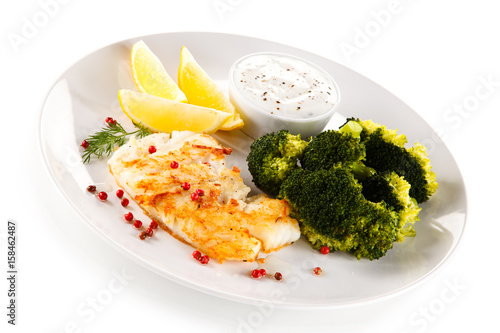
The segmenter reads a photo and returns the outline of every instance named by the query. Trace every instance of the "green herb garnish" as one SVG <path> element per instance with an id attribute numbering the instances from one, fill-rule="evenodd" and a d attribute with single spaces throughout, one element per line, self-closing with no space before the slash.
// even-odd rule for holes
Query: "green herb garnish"
<path id="1" fill-rule="evenodd" d="M 93 154 L 98 158 L 100 158 L 104 155 L 109 157 L 115 150 L 115 149 L 123 145 L 127 141 L 127 137 L 131 135 L 136 135 L 139 139 L 151 134 L 151 132 L 148 128 L 136 123 L 133 125 L 138 129 L 134 131 L 128 132 L 115 120 L 110 118 L 106 120 L 107 126 L 102 128 L 101 131 L 97 132 L 85 139 L 82 145 L 85 149 L 82 155 L 83 163 L 89 163 Z"/>

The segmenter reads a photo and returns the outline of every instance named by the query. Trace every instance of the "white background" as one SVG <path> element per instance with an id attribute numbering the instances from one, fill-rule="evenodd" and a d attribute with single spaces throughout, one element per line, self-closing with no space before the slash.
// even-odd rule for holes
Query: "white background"
<path id="1" fill-rule="evenodd" d="M 500 98 L 500 22 L 494 1 L 368 0 L 351 1 L 225 0 L 166 1 L 27 0 L 23 1 L 3 1 L 0 6 L 1 38 L 1 129 L 2 177 L 0 267 L 6 272 L 6 225 L 9 218 L 18 222 L 18 291 L 17 326 L 7 325 L 7 273 L 0 273 L 0 330 L 11 332 L 180 332 L 395 332 L 491 331 L 497 329 L 499 286 L 497 235 L 499 231 L 497 145 Z M 114 42 L 144 35 L 175 31 L 204 31 L 227 32 L 266 39 L 302 48 L 348 66 L 384 86 L 407 103 L 441 133 L 462 171 L 468 190 L 468 218 L 466 231 L 459 246 L 445 266 L 417 287 L 399 296 L 372 305 L 332 310 L 281 310 L 230 302 L 180 286 L 150 272 L 125 257 L 87 227 L 60 194 L 43 167 L 37 140 L 38 117 L 47 92 L 62 72 L 89 53 Z M 92 309 L 87 305 L 114 282 L 118 273 L 126 278 L 111 300 L 82 315 L 77 309 Z M 460 115 L 453 108 L 473 100 L 482 79 L 490 80 L 490 93 Z M 359 31 L 367 31 L 371 36 L 361 41 Z M 345 52 L 347 44 L 356 48 L 355 53 Z M 35 30 L 26 30 L 29 23 L 39 25 Z M 254 326 L 242 328 L 241 321 L 249 322 Z"/>

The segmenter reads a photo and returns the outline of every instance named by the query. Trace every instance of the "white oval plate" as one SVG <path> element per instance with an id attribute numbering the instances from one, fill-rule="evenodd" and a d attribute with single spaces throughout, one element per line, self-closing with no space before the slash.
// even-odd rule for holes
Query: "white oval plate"
<path id="1" fill-rule="evenodd" d="M 209 75 L 226 90 L 228 70 L 235 60 L 249 53 L 268 51 L 292 54 L 309 60 L 327 70 L 337 80 L 342 96 L 342 103 L 328 127 L 335 128 L 346 117 L 352 116 L 376 121 L 407 135 L 410 143 L 417 141 L 426 144 L 439 184 L 438 192 L 422 207 L 421 220 L 416 225 L 417 236 L 395 245 L 386 256 L 377 261 L 359 260 L 348 254 L 337 252 L 324 256 L 313 250 L 304 239 L 274 254 L 292 264 L 294 272 L 285 276 L 280 283 L 271 279 L 253 280 L 248 273 L 257 267 L 256 263 L 227 262 L 221 265 L 213 261 L 204 267 L 190 257 L 193 249 L 160 230 L 151 239 L 144 241 L 138 240 L 138 231 L 121 218 L 128 210 L 147 223 L 147 219 L 133 202 L 126 210 L 113 193 L 117 188 L 108 170 L 105 159 L 97 160 L 85 165 L 81 163 L 82 140 L 102 127 L 104 117 L 111 116 L 123 124 L 131 124 L 122 112 L 117 99 L 118 90 L 124 88 L 135 89 L 130 73 L 129 55 L 131 46 L 139 39 L 128 40 L 107 46 L 85 57 L 70 68 L 59 78 L 48 94 L 40 116 L 40 145 L 48 169 L 55 183 L 70 203 L 97 233 L 123 251 L 124 255 L 141 263 L 153 271 L 181 284 L 221 297 L 244 302 L 267 301 L 279 306 L 298 307 L 331 307 L 352 305 L 381 299 L 408 289 L 421 281 L 443 264 L 455 248 L 464 230 L 467 212 L 465 187 L 458 167 L 446 146 L 423 119 L 399 99 L 372 81 L 345 67 L 322 57 L 291 47 L 264 40 L 227 34 L 188 32 L 146 36 L 142 38 L 162 61 L 172 77 L 176 78 L 181 47 L 186 45 Z M 233 154 L 228 157 L 228 165 L 239 166 L 246 184 L 251 184 L 245 160 L 251 142 L 241 131 L 235 131 L 216 135 L 223 145 L 233 147 Z M 85 187 L 95 183 L 106 183 L 114 185 L 107 202 L 101 202 L 87 192 Z M 323 275 L 313 276 L 312 269 L 317 266 L 322 267 Z"/>

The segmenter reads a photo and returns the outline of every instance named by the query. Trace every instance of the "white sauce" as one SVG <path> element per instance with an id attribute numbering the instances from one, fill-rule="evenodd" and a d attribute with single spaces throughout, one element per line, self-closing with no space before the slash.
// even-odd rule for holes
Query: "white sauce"
<path id="1" fill-rule="evenodd" d="M 237 90 L 252 103 L 267 112 L 276 115 L 297 119 L 306 119 L 316 117 L 326 113 L 334 107 L 338 100 L 337 92 L 333 81 L 328 74 L 308 63 L 295 58 L 276 54 L 257 54 L 243 59 L 235 65 L 233 79 Z"/>

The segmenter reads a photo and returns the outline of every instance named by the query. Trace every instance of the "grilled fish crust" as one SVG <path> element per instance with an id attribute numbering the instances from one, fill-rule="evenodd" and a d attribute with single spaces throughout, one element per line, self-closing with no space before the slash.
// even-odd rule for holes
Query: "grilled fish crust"
<path id="1" fill-rule="evenodd" d="M 253 261 L 261 251 L 268 252 L 277 250 L 296 241 L 301 236 L 297 220 L 288 217 L 290 210 L 286 201 L 273 199 L 260 195 L 248 198 L 250 188 L 243 183 L 239 168 L 228 169 L 225 164 L 225 156 L 230 153 L 230 149 L 223 147 L 210 135 L 187 132 L 173 132 L 172 137 L 163 133 L 153 134 L 140 140 L 132 139 L 114 153 L 108 162 L 109 168 L 117 183 L 121 187 L 134 199 L 147 215 L 173 236 L 221 262 L 228 260 Z M 155 153 L 149 153 L 148 148 L 153 145 L 157 148 Z M 187 191 L 183 186 L 186 182 L 191 186 Z M 195 198 L 191 195 L 197 192 L 202 194 Z"/>

